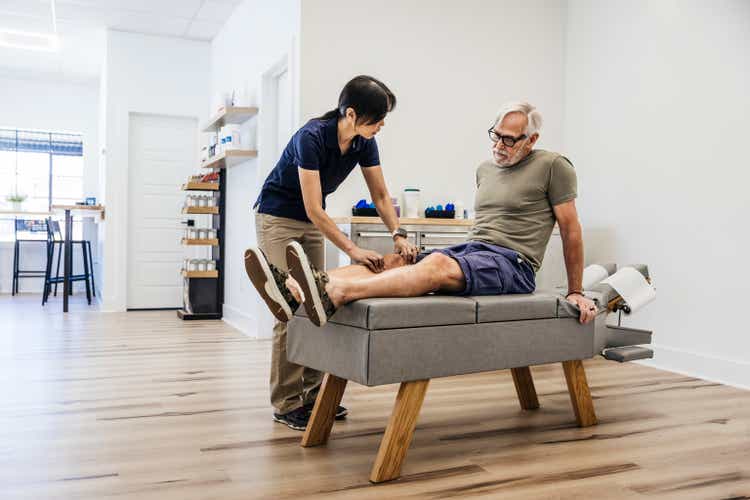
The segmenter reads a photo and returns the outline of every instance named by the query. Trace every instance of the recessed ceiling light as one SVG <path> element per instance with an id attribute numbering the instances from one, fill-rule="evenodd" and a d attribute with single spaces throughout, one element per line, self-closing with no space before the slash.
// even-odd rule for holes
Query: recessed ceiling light
<path id="1" fill-rule="evenodd" d="M 42 33 L 0 29 L 0 46 L 30 50 L 53 52 L 59 50 L 59 38 L 57 34 L 56 13 L 56 9 L 55 0 L 50 0 L 51 8 L 51 15 L 52 33 Z"/>

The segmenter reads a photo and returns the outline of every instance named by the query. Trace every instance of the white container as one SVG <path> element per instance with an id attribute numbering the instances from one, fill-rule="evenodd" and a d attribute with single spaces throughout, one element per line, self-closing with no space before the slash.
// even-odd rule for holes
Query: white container
<path id="1" fill-rule="evenodd" d="M 206 261 L 205 259 L 201 259 L 199 260 L 198 261 L 198 271 L 206 271 L 207 267 Z"/>
<path id="2" fill-rule="evenodd" d="M 409 218 L 418 218 L 421 208 L 421 193 L 419 189 L 413 188 L 406 188 L 403 193 L 404 201 L 404 217 Z"/>
<path id="3" fill-rule="evenodd" d="M 197 232 L 195 228 L 188 228 L 187 235 L 188 233 L 188 239 L 196 239 L 197 237 Z"/>
<path id="4" fill-rule="evenodd" d="M 456 202 L 455 203 L 455 218 L 458 219 L 464 219 L 464 205 L 462 201 L 458 201 Z"/>
<path id="5" fill-rule="evenodd" d="M 221 104 L 225 107 L 232 107 L 233 103 L 233 93 L 228 91 L 227 91 L 221 93 Z"/>
<path id="6" fill-rule="evenodd" d="M 242 149 L 241 140 L 240 127 L 237 125 L 233 125 L 230 130 L 229 136 L 227 137 L 231 139 L 232 150 L 233 149 L 237 150 Z"/>
<path id="7" fill-rule="evenodd" d="M 199 196 L 198 199 L 198 206 L 201 207 L 206 207 L 207 205 L 207 200 L 205 196 Z"/>
<path id="8" fill-rule="evenodd" d="M 206 269 L 208 271 L 212 271 L 216 270 L 216 261 L 214 260 L 207 260 L 207 264 Z"/>
<path id="9" fill-rule="evenodd" d="M 189 269 L 190 271 L 194 271 L 198 270 L 198 261 L 195 259 L 191 259 L 189 262 Z"/>

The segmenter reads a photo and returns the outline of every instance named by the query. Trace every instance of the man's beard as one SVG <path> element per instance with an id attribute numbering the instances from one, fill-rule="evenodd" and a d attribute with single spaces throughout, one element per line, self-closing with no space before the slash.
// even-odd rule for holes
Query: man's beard
<path id="1" fill-rule="evenodd" d="M 493 159 L 496 165 L 503 167 L 510 167 L 514 165 L 523 158 L 522 154 L 523 150 L 521 149 L 511 156 L 503 155 L 498 156 L 493 151 Z"/>

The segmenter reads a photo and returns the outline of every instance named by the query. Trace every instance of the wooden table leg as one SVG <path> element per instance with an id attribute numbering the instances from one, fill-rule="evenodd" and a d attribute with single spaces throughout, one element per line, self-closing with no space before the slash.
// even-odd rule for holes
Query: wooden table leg
<path id="1" fill-rule="evenodd" d="M 329 437 L 334 421 L 336 410 L 341 401 L 348 380 L 326 373 L 317 396 L 312 413 L 301 442 L 301 446 L 306 447 L 310 447 L 325 444 Z"/>
<path id="2" fill-rule="evenodd" d="M 376 483 L 396 479 L 400 474 L 401 468 L 411 441 L 418 416 L 429 383 L 429 379 L 401 383 L 392 413 L 370 475 L 370 481 Z"/>
<path id="3" fill-rule="evenodd" d="M 575 413 L 577 422 L 579 427 L 585 427 L 597 424 L 597 420 L 583 364 L 581 360 L 563 361 L 562 363 L 572 404 Z"/>
<path id="4" fill-rule="evenodd" d="M 520 367 L 518 368 L 512 368 L 511 371 L 515 387 L 521 408 L 525 410 L 539 409 L 539 403 L 531 372 L 529 367 Z"/>

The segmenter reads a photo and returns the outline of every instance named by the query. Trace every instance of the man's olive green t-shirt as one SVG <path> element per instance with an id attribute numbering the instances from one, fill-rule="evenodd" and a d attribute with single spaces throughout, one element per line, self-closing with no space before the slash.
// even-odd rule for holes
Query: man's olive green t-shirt
<path id="1" fill-rule="evenodd" d="M 468 239 L 481 241 L 515 250 L 532 265 L 535 272 L 539 270 L 556 219 L 552 207 L 577 197 L 577 177 L 572 164 L 562 155 L 542 150 L 533 150 L 529 155 L 511 167 L 499 167 L 491 161 L 486 161 L 478 166 L 476 174 L 477 190 L 475 200 L 475 222 Z"/>

